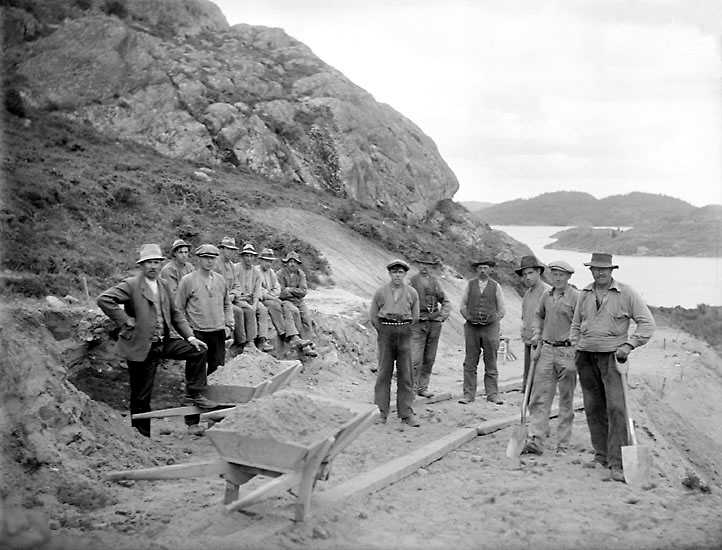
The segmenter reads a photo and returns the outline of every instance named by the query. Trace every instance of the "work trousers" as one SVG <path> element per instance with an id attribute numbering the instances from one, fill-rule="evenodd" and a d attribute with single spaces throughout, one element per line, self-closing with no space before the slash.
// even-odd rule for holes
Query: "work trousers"
<path id="1" fill-rule="evenodd" d="M 397 411 L 400 418 L 406 418 L 412 414 L 413 392 L 411 338 L 411 324 L 405 325 L 387 325 L 379 324 L 377 340 L 378 346 L 378 368 L 374 391 L 375 395 L 375 403 L 384 417 L 388 416 L 390 405 L 391 382 L 395 365 L 397 376 Z"/>
<path id="2" fill-rule="evenodd" d="M 573 402 L 577 376 L 574 360 L 574 352 L 572 347 L 554 347 L 548 344 L 544 344 L 537 362 L 531 388 L 529 407 L 530 414 L 529 435 L 543 438 L 549 431 L 549 417 L 554 397 L 558 386 L 559 390 L 559 422 L 557 432 L 559 448 L 567 448 L 570 442 L 574 415 Z"/>
<path id="3" fill-rule="evenodd" d="M 483 351 L 484 373 L 484 386 L 487 399 L 495 398 L 498 393 L 498 379 L 497 356 L 500 341 L 499 332 L 499 321 L 486 325 L 478 325 L 472 324 L 467 321 L 464 325 L 465 347 L 465 357 L 463 365 L 463 390 L 464 398 L 474 401 L 476 397 L 477 385 L 477 367 Z"/>
<path id="4" fill-rule="evenodd" d="M 629 442 L 621 376 L 616 369 L 616 361 L 614 352 L 599 352 L 577 351 L 575 358 L 575 362 L 582 391 L 586 417 L 595 453 L 595 460 L 612 468 L 622 468 L 621 447 Z"/>
<path id="5" fill-rule="evenodd" d="M 153 343 L 146 359 L 142 361 L 127 361 L 130 383 L 130 415 L 148 412 L 151 410 L 151 399 L 155 377 L 158 365 L 161 359 L 185 360 L 185 390 L 187 395 L 198 395 L 206 385 L 206 350 L 197 351 L 193 346 L 183 339 L 167 339 L 161 342 Z M 151 436 L 151 419 L 135 419 L 131 417 L 131 425 L 147 438 Z"/>
<path id="6" fill-rule="evenodd" d="M 302 338 L 309 338 L 312 332 L 311 329 L 310 314 L 307 306 L 303 300 L 297 301 L 283 300 L 283 304 L 284 318 L 286 322 L 286 333 L 287 337 L 298 335 Z"/>
<path id="7" fill-rule="evenodd" d="M 421 320 L 412 325 L 412 356 L 413 388 L 416 392 L 428 390 L 430 377 L 435 360 L 442 327 L 442 322 L 438 321 L 425 320 Z"/>
<path id="8" fill-rule="evenodd" d="M 271 321 L 279 335 L 285 335 L 286 331 L 282 302 L 277 298 L 270 297 L 258 302 L 257 309 L 258 336 L 268 338 Z"/>
<path id="9" fill-rule="evenodd" d="M 224 365 L 225 361 L 225 329 L 217 331 L 202 331 L 194 330 L 194 336 L 205 343 L 208 347 L 206 354 L 207 356 L 207 374 L 209 375 L 216 371 L 218 367 Z M 200 415 L 195 414 L 184 416 L 184 421 L 186 425 L 197 425 L 200 421 Z"/>
<path id="10" fill-rule="evenodd" d="M 236 344 L 239 345 L 254 341 L 258 335 L 258 326 L 256 318 L 256 311 L 248 302 L 240 301 L 232 305 L 234 320 L 234 339 Z"/>

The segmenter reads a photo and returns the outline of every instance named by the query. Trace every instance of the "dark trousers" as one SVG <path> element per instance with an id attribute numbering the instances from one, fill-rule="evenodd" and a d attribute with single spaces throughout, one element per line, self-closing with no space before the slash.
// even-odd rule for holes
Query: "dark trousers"
<path id="1" fill-rule="evenodd" d="M 477 368 L 483 351 L 484 373 L 484 386 L 487 399 L 496 397 L 498 393 L 498 379 L 497 356 L 500 341 L 499 336 L 499 325 L 498 321 L 488 325 L 474 325 L 468 322 L 464 323 L 465 349 L 465 357 L 463 365 L 463 393 L 465 398 L 473 401 L 476 397 L 477 383 Z"/>
<path id="2" fill-rule="evenodd" d="M 576 351 L 575 363 L 583 396 L 585 412 L 592 443 L 595 451 L 595 460 L 612 468 L 622 468 L 621 446 L 627 444 L 628 436 L 621 375 L 617 372 L 614 352 L 598 352 Z"/>
<path id="3" fill-rule="evenodd" d="M 390 405 L 390 388 L 395 364 L 397 375 L 397 409 L 399 417 L 403 419 L 413 414 L 412 406 L 413 400 L 412 360 L 411 343 L 411 325 L 386 325 L 380 324 L 377 337 L 378 349 L 378 368 L 375 386 L 375 403 L 384 417 L 388 416 Z"/>
<path id="4" fill-rule="evenodd" d="M 421 320 L 412 326 L 412 355 L 413 387 L 415 391 L 421 391 L 428 390 L 430 377 L 436 356 L 441 332 L 442 324 L 440 321 Z"/>
<path id="5" fill-rule="evenodd" d="M 185 372 L 186 392 L 198 394 L 206 385 L 206 350 L 197 351 L 191 344 L 181 339 L 167 339 L 162 342 L 157 342 L 152 345 L 149 353 L 145 360 L 139 362 L 127 361 L 130 381 L 130 411 L 132 415 L 151 411 L 151 399 L 156 371 L 160 360 L 166 358 L 186 361 Z M 151 431 L 151 419 L 131 419 L 131 425 L 146 437 L 150 437 Z"/>
<path id="6" fill-rule="evenodd" d="M 194 330 L 195 337 L 207 344 L 208 348 L 207 353 L 207 374 L 209 375 L 216 371 L 219 366 L 224 365 L 225 361 L 225 330 L 213 331 L 202 331 Z"/>

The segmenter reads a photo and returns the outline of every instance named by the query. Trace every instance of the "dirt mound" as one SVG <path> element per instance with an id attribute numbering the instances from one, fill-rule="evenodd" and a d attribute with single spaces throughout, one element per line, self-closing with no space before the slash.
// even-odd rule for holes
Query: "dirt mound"
<path id="1" fill-rule="evenodd" d="M 255 386 L 269 379 L 287 368 L 289 364 L 276 359 L 269 354 L 252 352 L 250 350 L 232 358 L 214 372 L 208 376 L 208 384 L 249 386 Z"/>
<path id="2" fill-rule="evenodd" d="M 217 429 L 234 431 L 244 436 L 306 446 L 311 445 L 335 433 L 340 427 L 355 415 L 350 409 L 321 402 L 301 393 L 284 390 L 247 403 L 237 405 L 232 413 L 225 417 L 213 430 Z"/>

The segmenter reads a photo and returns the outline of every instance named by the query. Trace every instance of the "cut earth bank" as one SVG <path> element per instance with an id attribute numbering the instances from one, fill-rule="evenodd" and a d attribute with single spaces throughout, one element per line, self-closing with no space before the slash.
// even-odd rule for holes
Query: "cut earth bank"
<path id="1" fill-rule="evenodd" d="M 417 407 L 422 426 L 410 429 L 392 417 L 387 425 L 370 427 L 335 459 L 329 480 L 316 483 L 308 522 L 292 522 L 294 498 L 290 495 L 258 504 L 240 513 L 223 514 L 224 480 L 215 478 L 109 483 L 102 479 L 107 472 L 218 458 L 207 438 L 188 436 L 181 419 L 154 420 L 152 441 L 138 436 L 129 428 L 122 399 L 127 397 L 120 376 L 103 388 L 87 385 L 91 399 L 69 382 L 83 369 L 94 369 L 99 380 L 123 374 L 121 363 L 109 356 L 106 341 L 77 356 L 77 340 L 93 338 L 86 326 L 97 312 L 28 302 L 4 306 L 0 335 L 2 408 L 0 419 L 3 509 L 0 548 L 112 548 L 116 549 L 351 548 L 718 548 L 722 545 L 720 457 L 722 453 L 722 361 L 708 346 L 685 334 L 661 326 L 651 342 L 633 353 L 630 378 L 632 407 L 640 442 L 653 450 L 653 484 L 643 489 L 601 480 L 599 472 L 581 467 L 592 455 L 583 410 L 576 415 L 572 448 L 567 455 L 524 456 L 520 468 L 504 456 L 511 428 L 473 438 L 438 460 L 380 490 L 338 501 L 329 497 L 340 484 L 450 434 L 497 419 L 517 417 L 522 394 L 508 391 L 503 405 L 492 405 L 481 399 L 466 407 L 457 403 L 461 388 L 463 349 L 458 302 L 464 281 L 448 271 L 443 283 L 454 304 L 454 316 L 445 326 L 431 390 L 452 393 L 453 399 Z M 334 282 L 309 294 L 319 357 L 306 361 L 304 371 L 290 384 L 290 389 L 366 404 L 372 402 L 375 337 L 366 317 L 370 295 L 388 279 L 384 268 L 390 254 L 334 223 L 308 213 L 284 209 L 260 214 L 292 228 L 324 253 L 332 268 Z M 502 327 L 518 359 L 500 364 L 501 381 L 518 381 L 522 370 L 519 334 L 520 298 L 508 288 L 508 313 Z M 179 391 L 180 367 L 166 364 L 154 407 L 175 406 L 171 394 Z M 268 480 L 256 478 L 240 489 L 247 492 Z M 244 361 L 267 361 L 267 356 L 250 352 Z"/>

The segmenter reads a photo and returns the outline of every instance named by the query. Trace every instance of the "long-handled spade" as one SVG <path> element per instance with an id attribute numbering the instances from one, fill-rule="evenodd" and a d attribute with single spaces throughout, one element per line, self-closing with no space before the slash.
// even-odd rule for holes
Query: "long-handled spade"
<path id="1" fill-rule="evenodd" d="M 622 383 L 625 411 L 626 418 L 628 423 L 628 429 L 631 441 L 631 445 L 621 447 L 623 471 L 626 483 L 632 485 L 643 485 L 650 482 L 651 478 L 650 453 L 649 447 L 638 445 L 635 433 L 634 422 L 630 415 L 627 382 L 627 374 L 622 374 Z"/>
<path id="2" fill-rule="evenodd" d="M 527 436 L 528 431 L 526 423 L 526 414 L 529 402 L 531 388 L 538 357 L 532 360 L 528 374 L 523 400 L 521 406 L 521 418 L 519 426 L 514 426 L 511 437 L 506 449 L 506 457 L 514 459 L 518 459 L 523 449 Z"/>

